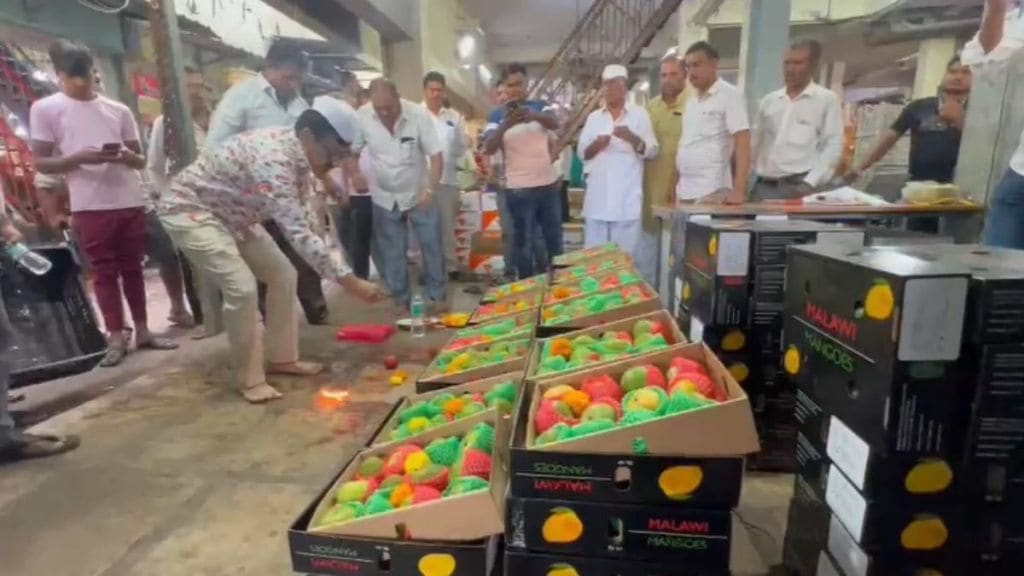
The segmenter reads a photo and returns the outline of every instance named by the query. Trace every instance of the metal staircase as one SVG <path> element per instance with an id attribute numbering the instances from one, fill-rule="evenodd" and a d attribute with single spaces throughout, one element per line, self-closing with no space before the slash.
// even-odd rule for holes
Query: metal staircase
<path id="1" fill-rule="evenodd" d="M 601 71 L 607 64 L 631 65 L 639 59 L 642 52 L 681 4 L 683 0 L 595 0 L 560 48 L 537 83 L 531 88 L 530 97 L 542 99 L 559 104 L 570 112 L 564 124 L 555 153 L 573 140 L 581 129 L 587 117 L 600 103 Z"/>

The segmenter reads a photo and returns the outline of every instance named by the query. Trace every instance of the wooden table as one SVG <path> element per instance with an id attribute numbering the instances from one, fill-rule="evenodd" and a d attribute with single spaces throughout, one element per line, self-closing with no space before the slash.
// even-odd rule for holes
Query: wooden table
<path id="1" fill-rule="evenodd" d="M 669 264 L 674 223 L 677 219 L 696 220 L 714 218 L 747 218 L 824 220 L 850 222 L 882 221 L 904 226 L 907 218 L 937 218 L 939 222 L 939 233 L 959 243 L 975 242 L 980 235 L 985 207 L 977 205 L 921 205 L 895 204 L 883 206 L 852 205 L 807 205 L 784 202 L 765 202 L 734 205 L 708 204 L 684 204 L 655 206 L 653 212 L 659 223 L 658 289 L 665 306 L 671 310 L 674 303 L 671 273 Z"/>

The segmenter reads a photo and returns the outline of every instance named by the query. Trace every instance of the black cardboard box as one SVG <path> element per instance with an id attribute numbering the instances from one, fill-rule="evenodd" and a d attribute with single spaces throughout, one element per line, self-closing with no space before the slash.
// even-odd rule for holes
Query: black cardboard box
<path id="1" fill-rule="evenodd" d="M 827 535 L 827 556 L 834 562 L 833 566 L 840 576 L 919 576 L 930 574 L 956 576 L 974 574 L 958 569 L 958 562 L 951 550 L 937 553 L 906 553 L 894 554 L 869 552 L 860 547 L 839 519 L 834 516 L 830 519 Z"/>
<path id="2" fill-rule="evenodd" d="M 341 536 L 332 534 L 307 532 L 307 528 L 318 505 L 352 461 L 350 461 L 314 499 L 289 528 L 288 533 L 289 550 L 294 571 L 312 575 L 388 576 L 398 574 L 424 574 L 436 570 L 452 576 L 477 576 L 489 574 L 497 562 L 498 537 L 466 543 L 384 540 Z"/>
<path id="3" fill-rule="evenodd" d="M 551 498 L 598 502 L 614 502 L 691 507 L 731 509 L 739 503 L 743 476 L 743 457 L 701 458 L 593 454 L 532 450 L 526 448 L 528 409 L 533 389 L 528 387 L 521 396 L 517 408 L 510 449 L 509 482 L 512 496 L 524 498 Z M 659 485 L 659 479 L 664 472 L 682 468 L 698 470 L 702 480 L 699 488 L 682 501 L 671 500 Z"/>
<path id="4" fill-rule="evenodd" d="M 803 478 L 815 489 L 815 483 L 825 482 L 824 499 L 834 516 L 839 520 L 862 549 L 887 555 L 918 555 L 922 557 L 936 557 L 950 552 L 957 541 L 965 536 L 962 512 L 954 498 L 944 502 L 928 502 L 910 501 L 896 503 L 884 500 L 872 500 L 865 497 L 854 486 L 833 464 L 823 478 Z"/>
<path id="5" fill-rule="evenodd" d="M 869 446 L 885 454 L 948 457 L 963 434 L 963 402 L 959 396 L 960 376 L 956 362 L 904 362 L 877 355 L 873 358 L 827 333 L 801 317 L 787 318 L 784 340 L 786 348 L 783 363 L 786 372 L 830 414 L 838 417 Z"/>
<path id="6" fill-rule="evenodd" d="M 508 547 L 560 555 L 583 555 L 619 559 L 670 560 L 713 571 L 727 571 L 729 566 L 732 517 L 730 510 L 717 510 L 641 505 L 631 505 L 546 499 L 527 499 L 508 497 L 506 541 Z"/>
<path id="7" fill-rule="evenodd" d="M 851 247 L 864 246 L 864 231 L 840 225 L 801 220 L 738 220 L 724 219 L 688 223 L 686 230 L 685 258 L 687 263 L 692 264 L 710 275 L 744 275 L 755 266 L 785 265 L 786 261 L 786 249 L 791 246 L 819 242 Z"/>
<path id="8" fill-rule="evenodd" d="M 860 493 L 870 498 L 897 502 L 904 501 L 922 503 L 947 503 L 958 496 L 959 477 L 961 473 L 955 461 L 928 457 L 909 457 L 873 449 L 838 418 L 825 412 L 809 393 L 798 389 L 794 414 L 799 432 L 796 443 L 796 457 L 802 474 L 817 490 L 823 499 L 830 465 L 835 465 Z"/>
<path id="9" fill-rule="evenodd" d="M 710 275 L 694 266 L 686 264 L 683 269 L 681 305 L 687 308 L 693 318 L 705 325 L 714 325 L 722 327 L 745 327 L 749 325 L 750 287 L 749 279 L 746 275 L 736 276 L 718 276 Z"/>
<path id="10" fill-rule="evenodd" d="M 801 576 L 815 576 L 820 554 L 826 549 L 829 523 L 831 515 L 829 510 L 825 504 L 806 482 L 797 475 L 794 485 L 794 494 L 789 506 L 787 526 L 783 547 L 783 565 L 792 572 Z"/>
<path id="11" fill-rule="evenodd" d="M 722 571 L 680 564 L 676 562 L 649 562 L 635 559 L 619 560 L 581 556 L 549 555 L 510 549 L 505 553 L 505 575 L 510 576 L 548 576 L 553 574 L 565 576 L 728 576 L 728 570 Z"/>
<path id="12" fill-rule="evenodd" d="M 896 363 L 955 362 L 960 356 L 969 284 L 969 271 L 964 265 L 907 254 L 895 249 L 869 248 L 852 251 L 839 247 L 819 244 L 791 248 L 787 276 L 786 323 L 795 319 L 832 340 L 870 365 L 890 367 Z"/>

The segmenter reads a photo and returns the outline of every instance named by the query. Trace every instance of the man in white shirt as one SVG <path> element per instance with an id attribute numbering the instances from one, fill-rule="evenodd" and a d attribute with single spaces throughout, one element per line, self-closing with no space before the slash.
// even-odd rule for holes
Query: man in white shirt
<path id="1" fill-rule="evenodd" d="M 752 195 L 754 200 L 787 200 L 804 196 L 827 184 L 834 175 L 841 157 L 843 142 L 843 125 L 841 104 L 838 95 L 812 81 L 820 62 L 822 48 L 819 42 L 812 40 L 802 40 L 793 43 L 785 56 L 784 67 L 785 87 L 768 94 L 761 100 L 755 125 L 755 142 L 757 179 Z"/>
<path id="2" fill-rule="evenodd" d="M 410 302 L 407 254 L 410 222 L 421 247 L 427 297 L 436 312 L 446 308 L 446 282 L 439 224 L 440 214 L 433 194 L 440 184 L 443 168 L 442 148 L 432 121 L 424 108 L 401 98 L 393 82 L 385 79 L 377 79 L 371 83 L 371 103 L 359 110 L 361 136 L 356 145 L 363 155 L 369 155 L 375 182 L 371 182 L 370 189 L 373 202 L 373 223 L 375 260 L 392 297 L 401 310 L 407 308 Z"/>
<path id="3" fill-rule="evenodd" d="M 212 116 L 206 142 L 207 147 L 214 149 L 233 136 L 253 130 L 276 127 L 292 127 L 309 105 L 299 94 L 308 66 L 308 54 L 280 39 L 272 44 L 267 53 L 262 71 L 255 76 L 234 86 L 225 93 Z M 297 293 L 308 321 L 311 325 L 326 323 L 328 312 L 319 276 L 292 247 L 275 223 L 268 221 L 263 225 L 299 274 Z M 265 310 L 265 296 L 261 296 L 261 309 Z"/>
<path id="4" fill-rule="evenodd" d="M 609 65 L 604 70 L 602 76 L 606 104 L 589 115 L 579 138 L 578 151 L 582 158 L 591 164 L 583 210 L 585 247 L 589 248 L 611 242 L 635 257 L 641 230 L 644 161 L 655 157 L 659 150 L 647 111 L 626 101 L 628 90 L 628 70 L 622 65 Z"/>
<path id="5" fill-rule="evenodd" d="M 158 263 L 161 277 L 172 305 L 168 320 L 183 327 L 195 322 L 203 326 L 193 334 L 193 339 L 201 339 L 219 334 L 223 329 L 220 298 L 216 287 L 193 272 L 188 262 L 181 258 L 152 207 L 147 206 L 147 227 L 148 237 L 147 256 Z M 169 162 L 165 147 L 166 142 L 165 117 L 161 114 L 153 121 L 147 152 L 146 172 L 152 199 L 159 198 L 169 185 L 172 167 Z M 210 119 L 210 105 L 207 93 L 209 89 L 199 71 L 186 67 L 188 95 L 197 152 L 204 147 Z M 187 296 L 192 312 L 190 317 L 184 306 L 183 296 Z"/>
<path id="6" fill-rule="evenodd" d="M 704 41 L 693 44 L 686 52 L 685 59 L 691 84 L 695 90 L 687 104 L 683 123 L 685 127 L 680 143 L 676 160 L 677 176 L 676 201 L 741 203 L 745 201 L 750 161 L 750 136 L 748 116 L 743 95 L 737 88 L 718 77 L 718 51 L 712 46 Z"/>
<path id="7" fill-rule="evenodd" d="M 460 113 L 444 105 L 447 95 L 446 79 L 441 73 L 434 71 L 427 73 L 423 80 L 424 100 L 423 105 L 428 111 L 440 141 L 444 166 L 440 186 L 437 191 L 436 200 L 440 215 L 440 227 L 446 268 L 450 274 L 454 274 L 458 269 L 459 264 L 455 253 L 455 224 L 459 207 L 459 192 L 457 173 L 457 167 L 460 159 L 466 150 L 466 136 L 463 120 Z"/>
<path id="8" fill-rule="evenodd" d="M 984 241 L 986 245 L 1024 250 L 1024 132 L 1004 178 L 992 193 L 989 209 L 987 214 Z M 979 33 L 965 46 L 961 58 L 965 65 L 978 65 L 996 61 L 1006 60 L 1024 47 L 1024 7 L 1011 0 L 988 0 Z"/>

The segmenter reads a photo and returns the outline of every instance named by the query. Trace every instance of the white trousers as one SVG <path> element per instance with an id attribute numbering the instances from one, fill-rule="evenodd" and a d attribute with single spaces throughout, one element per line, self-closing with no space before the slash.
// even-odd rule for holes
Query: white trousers
<path id="1" fill-rule="evenodd" d="M 297 271 L 261 225 L 252 227 L 245 241 L 237 242 L 220 221 L 210 214 L 177 214 L 161 218 L 167 232 L 178 247 L 206 280 L 216 286 L 223 295 L 223 318 L 231 350 L 232 361 L 238 386 L 248 388 L 265 383 L 264 348 L 264 332 L 259 320 L 257 280 L 267 285 L 266 335 L 267 359 L 272 363 L 290 363 L 298 360 L 298 303 L 296 297 Z"/>
<path id="2" fill-rule="evenodd" d="M 591 219 L 586 219 L 584 225 L 584 240 L 585 248 L 597 247 L 609 243 L 617 244 L 619 248 L 631 256 L 635 255 L 642 230 L 642 221 L 639 219 L 627 221 L 614 222 Z"/>

